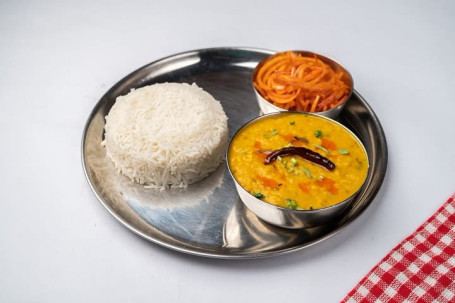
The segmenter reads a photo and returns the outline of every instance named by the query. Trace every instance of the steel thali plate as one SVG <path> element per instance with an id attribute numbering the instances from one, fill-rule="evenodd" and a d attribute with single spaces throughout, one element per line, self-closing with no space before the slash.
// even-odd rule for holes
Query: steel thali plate
<path id="1" fill-rule="evenodd" d="M 221 164 L 217 170 L 204 180 L 191 185 L 187 189 L 158 191 L 136 184 L 115 171 L 101 144 L 103 139 L 105 119 L 117 96 L 124 95 L 132 89 L 155 83 L 174 82 L 196 83 L 220 101 L 228 117 L 228 125 L 230 138 L 244 124 L 260 114 L 251 83 L 252 72 L 258 62 L 270 55 L 272 51 L 250 48 L 211 48 L 182 53 L 167 57 L 151 63 L 131 73 L 114 85 L 98 102 L 91 113 L 84 129 L 82 141 L 82 164 L 89 184 L 99 201 L 121 223 L 135 233 L 157 244 L 180 252 L 207 257 L 227 259 L 238 259 L 270 257 L 303 249 L 327 239 L 354 221 L 373 201 L 382 184 L 386 172 L 388 157 L 386 139 L 380 122 L 370 106 L 355 90 L 338 120 L 357 134 L 364 144 L 369 156 L 370 168 L 366 183 L 355 199 L 348 213 L 337 221 L 316 228 L 296 230 L 287 230 L 270 225 L 260 220 L 244 206 L 238 195 L 225 163 Z"/>

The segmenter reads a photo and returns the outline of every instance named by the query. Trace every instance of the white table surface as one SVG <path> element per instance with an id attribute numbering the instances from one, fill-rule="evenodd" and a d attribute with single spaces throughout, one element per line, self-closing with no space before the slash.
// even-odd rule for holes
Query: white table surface
<path id="1" fill-rule="evenodd" d="M 455 2 L 447 1 L 227 1 L 183 1 L 172 4 L 168 1 L 7 1 L 0 2 L 0 138 L 0 181 L 2 192 L 0 219 L 0 302 L 230 302 L 234 301 L 265 302 L 336 302 L 342 299 L 369 270 L 390 250 L 428 218 L 455 190 L 455 84 Z M 316 51 L 331 56 L 344 64 L 352 73 L 357 91 L 366 99 L 380 119 L 388 140 L 389 162 L 386 178 L 372 205 L 352 224 L 328 240 L 304 250 L 278 257 L 255 260 L 229 261 L 190 256 L 163 248 L 140 238 L 119 224 L 96 199 L 83 175 L 80 151 L 82 131 L 88 115 L 101 96 L 116 82 L 135 69 L 162 57 L 189 50 L 222 46 L 244 46 L 278 50 L 299 49 Z"/>

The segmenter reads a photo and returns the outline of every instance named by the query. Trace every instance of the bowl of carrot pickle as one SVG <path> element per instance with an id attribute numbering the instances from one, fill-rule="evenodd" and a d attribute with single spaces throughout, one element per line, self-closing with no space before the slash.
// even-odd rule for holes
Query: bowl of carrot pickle
<path id="1" fill-rule="evenodd" d="M 328 57 L 308 51 L 286 51 L 276 53 L 259 62 L 253 73 L 253 85 L 261 111 L 265 114 L 282 111 L 295 111 L 311 113 L 335 119 L 340 113 L 352 94 L 353 88 L 353 79 L 350 73 L 339 63 Z"/>

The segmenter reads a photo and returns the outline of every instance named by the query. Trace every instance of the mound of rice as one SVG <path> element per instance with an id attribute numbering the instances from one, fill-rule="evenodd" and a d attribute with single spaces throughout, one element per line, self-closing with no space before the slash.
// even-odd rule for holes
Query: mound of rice
<path id="1" fill-rule="evenodd" d="M 134 181 L 153 187 L 162 188 L 170 186 L 183 188 L 206 177 L 217 168 L 224 159 L 228 138 L 227 118 L 220 103 L 209 94 L 195 84 L 191 85 L 182 83 L 163 83 L 148 86 L 133 90 L 125 96 L 118 97 L 106 118 L 104 143 L 108 157 L 113 161 L 116 169 Z"/>

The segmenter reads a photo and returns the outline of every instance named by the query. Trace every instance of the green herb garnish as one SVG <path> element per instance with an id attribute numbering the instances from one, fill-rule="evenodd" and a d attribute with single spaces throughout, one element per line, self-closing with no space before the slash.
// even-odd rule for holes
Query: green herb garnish
<path id="1" fill-rule="evenodd" d="M 297 202 L 295 200 L 291 199 L 286 199 L 285 202 L 286 206 L 291 209 L 297 209 Z"/>
<path id="2" fill-rule="evenodd" d="M 363 165 L 362 161 L 361 161 L 357 158 L 356 157 L 357 165 L 357 169 L 361 169 Z"/>
<path id="3" fill-rule="evenodd" d="M 322 137 L 322 131 L 320 130 L 316 130 L 314 134 L 315 136 L 315 137 L 319 138 Z"/>
<path id="4" fill-rule="evenodd" d="M 261 199 L 265 197 L 264 194 L 263 194 L 260 192 L 255 192 L 251 194 L 253 195 L 253 196 L 259 199 Z"/>
<path id="5" fill-rule="evenodd" d="M 267 134 L 264 135 L 265 138 L 268 138 L 277 134 L 278 134 L 278 131 L 275 129 L 273 129 L 271 133 Z"/>
<path id="6" fill-rule="evenodd" d="M 277 157 L 277 161 L 282 162 L 282 157 L 278 156 Z"/>
<path id="7" fill-rule="evenodd" d="M 330 154 L 330 151 L 321 145 L 316 143 L 314 143 L 314 146 L 324 151 L 325 153 Z"/>
<path id="8" fill-rule="evenodd" d="M 311 179 L 312 177 L 312 176 L 309 170 L 307 169 L 309 168 L 303 167 L 301 168 L 304 173 L 305 173 L 307 177 Z"/>
<path id="9" fill-rule="evenodd" d="M 284 168 L 289 172 L 294 172 L 294 168 L 293 166 L 289 167 L 288 168 L 288 163 L 286 160 L 284 163 Z"/>
<path id="10" fill-rule="evenodd" d="M 258 151 L 262 153 L 269 153 L 274 151 L 275 150 L 270 150 L 259 148 Z"/>
<path id="11" fill-rule="evenodd" d="M 308 143 L 308 140 L 306 138 L 302 137 L 295 136 L 293 137 L 296 141 L 297 140 L 304 142 L 304 143 Z"/>
<path id="12" fill-rule="evenodd" d="M 294 167 L 298 165 L 298 164 L 297 160 L 293 157 L 291 159 L 291 163 L 292 163 Z"/>
<path id="13" fill-rule="evenodd" d="M 346 155 L 350 153 L 349 152 L 348 150 L 343 148 L 339 148 L 338 151 L 338 153 L 342 155 Z"/>
<path id="14" fill-rule="evenodd" d="M 295 125 L 295 121 L 291 121 L 290 124 L 291 125 Z"/>

